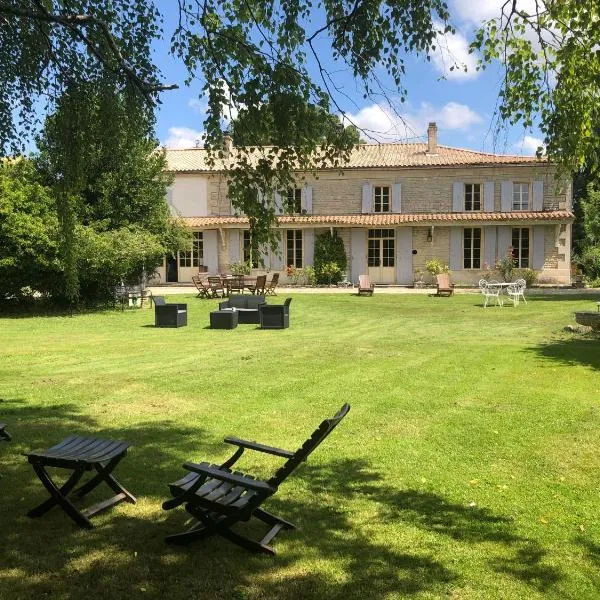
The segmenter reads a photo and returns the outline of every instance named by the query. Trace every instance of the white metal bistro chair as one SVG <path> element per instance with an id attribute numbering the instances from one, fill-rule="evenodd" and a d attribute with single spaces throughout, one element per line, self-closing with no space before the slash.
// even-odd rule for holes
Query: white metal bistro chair
<path id="1" fill-rule="evenodd" d="M 521 295 L 520 291 L 520 287 L 519 287 L 516 282 L 506 287 L 506 291 L 508 299 L 512 302 L 515 307 L 519 305 L 519 299 Z"/>
<path id="2" fill-rule="evenodd" d="M 527 303 L 526 299 L 524 295 L 524 291 L 526 288 L 526 281 L 523 279 L 518 279 L 514 282 L 517 288 L 517 292 L 518 296 L 526 305 Z"/>
<path id="3" fill-rule="evenodd" d="M 499 287 L 495 287 L 482 278 L 479 282 L 479 288 L 485 299 L 484 308 L 488 306 L 488 301 L 495 298 L 498 306 L 502 307 L 503 303 L 501 297 L 500 298 L 501 288 Z"/>

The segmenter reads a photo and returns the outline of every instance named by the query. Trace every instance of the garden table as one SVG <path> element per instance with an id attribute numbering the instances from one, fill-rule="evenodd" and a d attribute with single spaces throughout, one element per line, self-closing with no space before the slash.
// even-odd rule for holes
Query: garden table
<path id="1" fill-rule="evenodd" d="M 514 283 L 510 282 L 488 282 L 488 287 L 495 288 L 499 289 L 500 293 L 500 295 L 504 292 L 505 292 L 508 287 L 514 285 Z M 503 299 L 499 298 L 501 304 L 503 304 Z"/>
<path id="2" fill-rule="evenodd" d="M 79 525 L 86 528 L 94 528 L 89 518 L 123 501 L 135 503 L 137 499 L 125 489 L 114 477 L 111 473 L 126 454 L 130 444 L 126 442 L 72 435 L 47 450 L 27 453 L 28 460 L 44 486 L 50 494 L 50 498 L 28 512 L 29 517 L 39 517 L 57 505 L 61 506 L 68 516 Z M 117 494 L 85 510 L 78 510 L 69 498 L 82 498 L 98 486 L 103 481 Z M 66 482 L 59 488 L 47 472 L 47 467 L 63 468 L 72 471 Z M 72 491 L 86 471 L 93 471 L 97 473 L 86 483 L 76 490 Z"/>

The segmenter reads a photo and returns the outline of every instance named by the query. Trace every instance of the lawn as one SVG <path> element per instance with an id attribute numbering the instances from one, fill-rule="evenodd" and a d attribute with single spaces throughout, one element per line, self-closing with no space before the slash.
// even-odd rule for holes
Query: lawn
<path id="1" fill-rule="evenodd" d="M 111 311 L 69 316 L 0 317 L 0 420 L 9 423 L 14 442 L 0 446 L 0 598 L 10 600 L 102 598 L 236 599 L 429 598 L 473 599 L 600 598 L 600 451 L 600 341 L 597 337 L 563 332 L 576 310 L 593 308 L 591 299 L 534 297 L 526 306 L 482 309 L 480 295 L 461 295 L 448 299 L 378 293 L 372 298 L 343 295 L 296 295 L 292 303 L 290 330 L 262 331 L 248 324 L 231 331 L 207 329 L 208 313 L 217 303 L 188 297 L 188 328 L 154 329 L 152 310 Z M 353 406 L 348 416 L 267 505 L 300 528 L 280 533 L 275 542 L 277 557 L 251 555 L 225 540 L 214 539 L 182 548 L 166 546 L 164 535 L 184 529 L 185 511 L 162 512 L 160 503 L 168 497 L 166 484 L 182 475 L 181 463 L 188 459 L 222 461 L 231 451 L 220 440 L 230 434 L 294 450 L 322 419 L 333 414 L 346 401 Z M 51 445 L 72 431 L 128 440 L 134 445 L 116 475 L 138 498 L 137 505 L 123 504 L 95 518 L 95 530 L 79 530 L 58 508 L 34 521 L 24 514 L 46 494 L 21 453 Z M 242 468 L 266 477 L 280 459 L 259 454 L 244 456 Z"/>

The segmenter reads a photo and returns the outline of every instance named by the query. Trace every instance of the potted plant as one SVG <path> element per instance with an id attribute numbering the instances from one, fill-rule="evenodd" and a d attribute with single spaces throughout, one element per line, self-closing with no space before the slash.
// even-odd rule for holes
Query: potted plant
<path id="1" fill-rule="evenodd" d="M 418 268 L 414 270 L 414 275 L 413 279 L 414 283 L 414 288 L 423 288 L 424 286 L 423 277 L 424 273 L 422 269 Z"/>
<path id="2" fill-rule="evenodd" d="M 425 264 L 426 269 L 432 277 L 432 283 L 435 284 L 437 275 L 443 273 L 449 273 L 449 267 L 437 259 L 429 259 Z"/>

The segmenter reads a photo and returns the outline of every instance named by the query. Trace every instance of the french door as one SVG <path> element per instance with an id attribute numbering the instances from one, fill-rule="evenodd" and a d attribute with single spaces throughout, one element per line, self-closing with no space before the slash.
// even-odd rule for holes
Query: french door
<path id="1" fill-rule="evenodd" d="M 368 273 L 373 283 L 380 283 L 382 284 L 395 282 L 395 229 L 368 229 Z"/>

